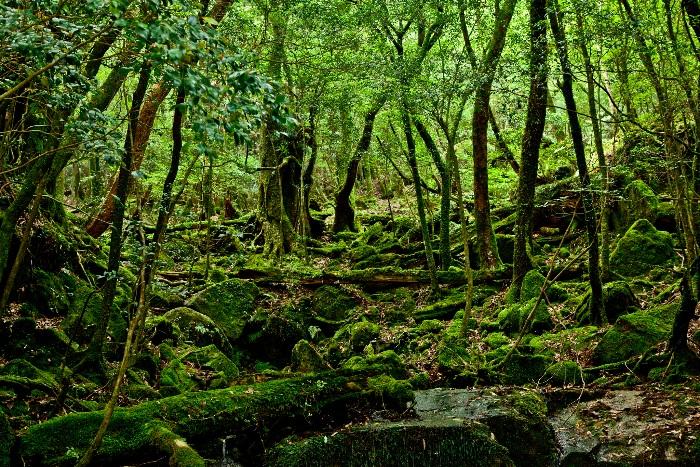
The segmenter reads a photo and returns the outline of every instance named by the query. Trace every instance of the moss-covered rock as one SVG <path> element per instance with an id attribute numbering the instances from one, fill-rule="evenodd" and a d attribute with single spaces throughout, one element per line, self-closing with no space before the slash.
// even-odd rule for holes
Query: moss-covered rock
<path id="1" fill-rule="evenodd" d="M 379 375 L 367 379 L 368 388 L 381 398 L 383 404 L 399 409 L 405 409 L 408 404 L 413 401 L 414 395 L 411 384 L 408 380 L 398 380 L 388 375 Z"/>
<path id="2" fill-rule="evenodd" d="M 673 239 L 669 233 L 656 230 L 652 224 L 646 219 L 640 219 L 634 223 L 618 242 L 610 258 L 610 266 L 617 273 L 627 277 L 631 277 L 645 274 L 657 266 L 666 264 L 674 259 Z"/>
<path id="3" fill-rule="evenodd" d="M 181 361 L 196 366 L 198 369 L 207 371 L 205 385 L 208 388 L 219 388 L 227 386 L 239 375 L 239 370 L 236 364 L 230 358 L 225 355 L 214 345 L 210 345 L 205 347 L 195 349 L 187 353 L 182 357 Z"/>
<path id="4" fill-rule="evenodd" d="M 657 344 L 664 341 L 669 337 L 674 318 L 678 308 L 679 303 L 673 303 L 648 310 L 641 311 L 620 316 L 614 325 L 605 334 L 594 350 L 593 357 L 596 362 L 600 364 L 612 363 L 622 361 L 634 356 L 643 354 Z"/>
<path id="5" fill-rule="evenodd" d="M 529 314 L 535 309 L 530 325 L 530 331 L 538 333 L 554 328 L 554 323 L 545 301 L 541 300 L 537 305 L 537 298 L 531 298 L 526 302 L 513 304 L 500 311 L 498 315 L 498 320 L 501 330 L 508 333 L 515 333 L 520 331 Z"/>
<path id="6" fill-rule="evenodd" d="M 613 281 L 603 285 L 603 302 L 608 322 L 613 323 L 622 315 L 634 312 L 639 310 L 639 303 L 628 283 L 624 281 Z M 577 310 L 576 318 L 579 323 L 586 324 L 590 323 L 590 312 L 589 308 L 590 296 L 590 288 L 582 298 Z"/>
<path id="7" fill-rule="evenodd" d="M 338 321 L 346 319 L 351 311 L 356 307 L 356 303 L 353 297 L 338 286 L 320 286 L 314 293 L 312 299 L 312 310 L 318 317 L 325 320 Z"/>
<path id="8" fill-rule="evenodd" d="M 518 466 L 549 466 L 556 465 L 556 449 L 553 431 L 547 420 L 547 404 L 537 392 L 510 387 L 505 393 L 492 389 L 477 390 L 443 389 L 438 388 L 416 393 L 414 409 L 420 420 L 464 420 L 478 422 L 488 426 L 496 442 L 508 449 L 510 456 Z"/>
<path id="9" fill-rule="evenodd" d="M 163 315 L 149 318 L 146 324 L 152 336 L 152 342 L 159 344 L 167 339 L 176 346 L 182 343 L 188 343 L 203 347 L 212 344 L 228 354 L 233 353 L 229 340 L 222 330 L 212 318 L 187 307 L 179 307 L 169 311 Z"/>
<path id="10" fill-rule="evenodd" d="M 329 365 L 325 362 L 323 358 L 315 347 L 305 339 L 302 339 L 293 347 L 291 355 L 291 365 L 293 370 L 299 372 L 308 373 L 328 369 Z"/>
<path id="11" fill-rule="evenodd" d="M 317 436 L 298 441 L 294 439 L 284 440 L 269 453 L 268 466 L 287 467 L 318 465 L 343 465 L 349 467 L 403 465 L 486 467 L 497 466 L 505 467 L 514 465 L 506 450 L 492 439 L 488 428 L 481 423 L 446 420 L 439 421 L 431 420 L 366 425 L 330 435 Z"/>
<path id="12" fill-rule="evenodd" d="M 506 335 L 501 332 L 495 332 L 487 335 L 484 340 L 491 349 L 496 349 L 510 343 L 510 339 Z"/>
<path id="13" fill-rule="evenodd" d="M 52 373 L 40 369 L 23 359 L 15 359 L 0 368 L 0 386 L 9 387 L 18 390 L 29 392 L 36 389 L 48 394 L 51 394 L 58 389 L 58 384 L 55 377 Z"/>
<path id="14" fill-rule="evenodd" d="M 637 179 L 628 184 L 623 191 L 623 200 L 621 203 L 623 223 L 627 226 L 640 219 L 645 219 L 651 223 L 655 223 L 659 205 L 659 201 L 658 197 L 651 188 L 644 181 Z"/>
<path id="15" fill-rule="evenodd" d="M 550 383 L 554 385 L 577 385 L 582 383 L 582 369 L 580 365 L 573 361 L 562 361 L 549 366 L 546 370 L 546 376 L 550 379 Z"/>
<path id="16" fill-rule="evenodd" d="M 10 467 L 11 463 L 11 450 L 14 444 L 15 438 L 6 415 L 0 407 L 0 467 Z"/>
<path id="17" fill-rule="evenodd" d="M 503 384 L 521 385 L 535 383 L 541 380 L 545 373 L 546 369 L 551 364 L 551 358 L 545 355 L 539 354 L 532 355 L 516 351 L 511 356 L 506 364 L 502 367 L 499 379 Z"/>
<path id="18" fill-rule="evenodd" d="M 259 289 L 254 283 L 238 279 L 231 279 L 208 287 L 191 298 L 186 302 L 187 306 L 211 318 L 230 340 L 234 340 L 240 337 L 247 322 L 253 314 L 255 301 L 259 294 Z"/>
<path id="19" fill-rule="evenodd" d="M 362 349 L 379 336 L 380 328 L 377 324 L 367 321 L 361 321 L 352 325 L 350 329 L 350 342 L 353 349 L 357 351 Z"/>
<path id="20" fill-rule="evenodd" d="M 344 369 L 357 372 L 377 374 L 384 374 L 389 375 L 395 378 L 401 379 L 406 377 L 406 368 L 401 358 L 392 350 L 388 350 L 375 355 L 361 356 L 354 356 L 347 360 L 342 366 Z"/>

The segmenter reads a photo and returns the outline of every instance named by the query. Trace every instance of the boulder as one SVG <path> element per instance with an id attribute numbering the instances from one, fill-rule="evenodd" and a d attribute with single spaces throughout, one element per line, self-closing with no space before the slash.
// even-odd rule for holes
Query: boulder
<path id="1" fill-rule="evenodd" d="M 648 272 L 655 267 L 666 264 L 673 260 L 675 256 L 672 236 L 667 232 L 656 230 L 652 224 L 646 219 L 640 219 L 633 224 L 618 242 L 610 258 L 610 266 L 613 271 L 625 277 L 639 276 Z"/>
<path id="2" fill-rule="evenodd" d="M 615 363 L 642 354 L 659 343 L 668 340 L 679 303 L 673 303 L 648 310 L 640 311 L 620 316 L 614 325 L 605 334 L 595 348 L 593 354 L 594 361 L 599 364 Z"/>
<path id="3" fill-rule="evenodd" d="M 191 308 L 211 318 L 230 340 L 237 340 L 242 334 L 245 326 L 255 310 L 255 301 L 259 294 L 259 289 L 254 283 L 239 279 L 230 279 L 211 286 L 203 290 L 192 297 L 186 302 L 186 306 Z"/>

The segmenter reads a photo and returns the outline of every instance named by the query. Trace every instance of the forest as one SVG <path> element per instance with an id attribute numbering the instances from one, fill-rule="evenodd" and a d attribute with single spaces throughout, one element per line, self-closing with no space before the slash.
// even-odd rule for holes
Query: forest
<path id="1" fill-rule="evenodd" d="M 178 466 L 700 466 L 700 218 L 700 1 L 690 0 L 0 0 L 0 466 Z"/>

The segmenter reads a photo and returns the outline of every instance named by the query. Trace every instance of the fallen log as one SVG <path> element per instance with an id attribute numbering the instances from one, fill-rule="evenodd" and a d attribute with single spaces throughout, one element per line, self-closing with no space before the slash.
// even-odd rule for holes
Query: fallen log
<path id="1" fill-rule="evenodd" d="M 371 397 L 373 393 L 366 391 L 366 377 L 355 374 L 336 372 L 326 372 L 317 375 L 275 380 L 251 385 L 245 385 L 216 390 L 194 392 L 142 403 L 132 407 L 116 409 L 102 445 L 95 459 L 95 465 L 123 465 L 127 462 L 156 460 L 168 455 L 171 466 L 190 467 L 205 466 L 204 460 L 193 447 L 233 435 L 243 436 L 253 433 L 259 441 L 262 436 L 285 436 L 285 427 L 302 424 L 331 406 L 337 411 L 344 404 L 364 396 Z M 91 441 L 103 418 L 102 410 L 61 416 L 31 427 L 20 439 L 19 454 L 25 465 L 73 465 Z M 279 426 L 279 430 L 258 430 L 263 427 Z"/>

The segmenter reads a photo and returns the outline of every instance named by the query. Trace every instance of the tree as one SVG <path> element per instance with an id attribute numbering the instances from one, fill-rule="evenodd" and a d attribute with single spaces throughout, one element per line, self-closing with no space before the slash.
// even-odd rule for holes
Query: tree
<path id="1" fill-rule="evenodd" d="M 498 268 L 501 264 L 491 220 L 488 186 L 488 154 L 487 137 L 491 91 L 498 63 L 505 44 L 506 35 L 518 0 L 506 0 L 496 13 L 496 20 L 489 45 L 478 71 L 478 83 L 475 93 L 474 105 L 472 117 L 472 138 L 475 206 L 474 213 L 476 224 L 477 247 L 481 268 L 491 270 Z"/>
<path id="2" fill-rule="evenodd" d="M 517 203 L 514 236 L 513 279 L 511 291 L 514 297 L 519 297 L 523 279 L 526 273 L 533 267 L 529 254 L 533 220 L 535 186 L 539 162 L 539 154 L 545 125 L 548 89 L 547 82 L 548 77 L 546 24 L 547 12 L 546 0 L 530 0 L 530 89 L 528 101 L 527 118 L 522 140 L 522 148 L 517 193 Z"/>

